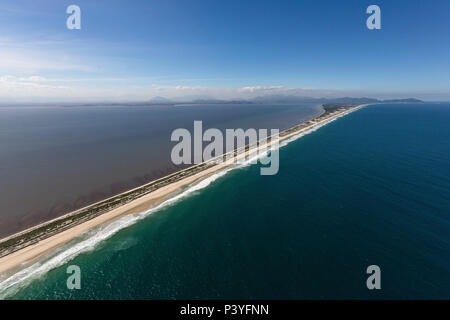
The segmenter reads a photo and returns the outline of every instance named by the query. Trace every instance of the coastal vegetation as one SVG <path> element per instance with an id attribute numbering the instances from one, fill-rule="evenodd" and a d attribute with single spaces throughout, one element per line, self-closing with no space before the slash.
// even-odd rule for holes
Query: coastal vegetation
<path id="1" fill-rule="evenodd" d="M 225 160 L 227 153 L 218 157 L 187 168 L 168 175 L 164 177 L 146 184 L 72 212 L 47 222 L 38 225 L 0 240 L 0 258 L 39 242 L 43 240 L 103 214 L 107 212 L 131 202 L 143 196 L 153 192 L 163 187 L 191 176 L 218 165 L 220 159 Z M 357 107 L 355 105 L 334 103 L 322 105 L 324 112 L 319 116 L 313 119 L 280 132 L 279 138 L 282 139 L 314 126 L 333 117 Z M 256 144 L 252 144 L 233 151 L 234 156 L 253 149 Z M 271 141 L 271 137 L 258 141 L 258 145 Z"/>

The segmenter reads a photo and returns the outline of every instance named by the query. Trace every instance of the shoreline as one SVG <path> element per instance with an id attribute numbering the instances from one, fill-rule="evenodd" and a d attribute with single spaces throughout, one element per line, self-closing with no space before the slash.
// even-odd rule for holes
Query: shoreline
<path id="1" fill-rule="evenodd" d="M 312 119 L 280 132 L 278 139 L 269 138 L 262 140 L 251 146 L 246 146 L 237 150 L 232 151 L 233 155 L 231 159 L 216 163 L 220 160 L 225 158 L 227 153 L 207 161 L 176 172 L 167 176 L 88 206 L 20 232 L 0 240 L 0 273 L 3 273 L 35 259 L 86 232 L 105 223 L 126 215 L 144 211 L 154 207 L 168 199 L 182 188 L 198 183 L 211 175 L 232 165 L 240 158 L 246 157 L 262 148 L 269 148 L 272 144 L 277 143 L 364 107 L 370 104 L 337 106 L 329 110 L 322 106 L 324 113 Z"/>

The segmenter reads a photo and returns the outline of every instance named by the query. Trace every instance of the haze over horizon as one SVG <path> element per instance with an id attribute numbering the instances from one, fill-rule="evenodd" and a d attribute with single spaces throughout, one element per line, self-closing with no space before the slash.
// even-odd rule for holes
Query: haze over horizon
<path id="1" fill-rule="evenodd" d="M 324 1 L 320 3 L 291 1 L 272 3 L 261 1 L 229 1 L 225 2 L 195 1 L 137 1 L 135 6 L 127 6 L 125 1 L 113 0 L 85 1 L 18 1 L 4 0 L 0 5 L 0 103 L 21 102 L 142 101 L 160 97 L 175 100 L 216 99 L 230 100 L 248 99 L 273 95 L 320 98 L 355 97 L 368 97 L 382 99 L 405 98 L 411 97 L 429 101 L 450 100 L 450 63 L 448 58 L 450 22 L 444 15 L 450 10 L 450 3 L 444 0 L 434 1 L 431 7 L 420 1 L 375 1 L 381 9 L 381 30 L 369 30 L 366 26 L 366 9 L 373 1 Z M 74 3 L 81 8 L 81 30 L 66 29 L 66 8 Z"/>

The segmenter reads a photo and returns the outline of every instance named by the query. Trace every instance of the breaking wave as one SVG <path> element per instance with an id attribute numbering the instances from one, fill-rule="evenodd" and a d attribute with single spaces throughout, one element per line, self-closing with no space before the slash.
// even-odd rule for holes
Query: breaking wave
<path id="1" fill-rule="evenodd" d="M 98 227 L 96 227 L 57 249 L 52 255 L 41 259 L 40 261 L 28 266 L 6 278 L 0 279 L 0 300 L 17 293 L 22 288 L 28 285 L 34 280 L 44 275 L 49 271 L 58 267 L 73 259 L 80 254 L 95 249 L 99 243 L 109 238 L 121 230 L 152 214 L 153 213 L 186 197 L 193 193 L 206 187 L 232 170 L 244 167 L 255 163 L 257 159 L 265 156 L 265 152 L 254 156 L 240 164 L 229 167 L 219 171 L 204 179 L 187 187 L 178 194 L 168 199 L 157 206 L 145 211 L 128 215 Z M 345 116 L 347 113 L 317 125 L 310 129 L 281 141 L 278 145 L 272 146 L 271 150 L 278 149 L 310 133 L 315 131 L 340 117 Z"/>

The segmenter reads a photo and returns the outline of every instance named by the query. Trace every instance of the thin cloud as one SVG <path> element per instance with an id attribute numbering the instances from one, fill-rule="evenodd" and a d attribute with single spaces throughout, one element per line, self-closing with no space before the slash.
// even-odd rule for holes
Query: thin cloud
<path id="1" fill-rule="evenodd" d="M 38 75 L 27 77 L 17 77 L 5 75 L 0 77 L 0 101 L 66 101 L 70 102 L 75 101 L 145 101 L 158 96 L 178 101 L 186 101 L 200 99 L 221 99 L 225 100 L 246 99 L 268 96 L 273 96 L 324 97 L 330 98 L 348 96 L 360 97 L 364 96 L 377 97 L 415 97 L 432 96 L 426 93 L 416 94 L 410 92 L 402 93 L 390 93 L 386 92 L 374 93 L 359 91 L 352 91 L 320 89 L 289 88 L 281 86 L 248 86 L 236 88 L 219 88 L 200 86 L 170 86 L 154 84 L 149 86 L 125 86 L 102 88 L 94 86 L 73 86 L 50 84 L 47 79 Z"/>
<path id="2" fill-rule="evenodd" d="M 74 62 L 74 59 L 67 57 L 60 57 L 57 53 L 35 54 L 25 53 L 10 51 L 5 51 L 0 52 L 0 69 L 4 71 L 16 73 L 21 72 L 30 73 L 34 73 L 42 71 L 70 71 L 93 72 L 97 70 L 95 67 Z"/>

